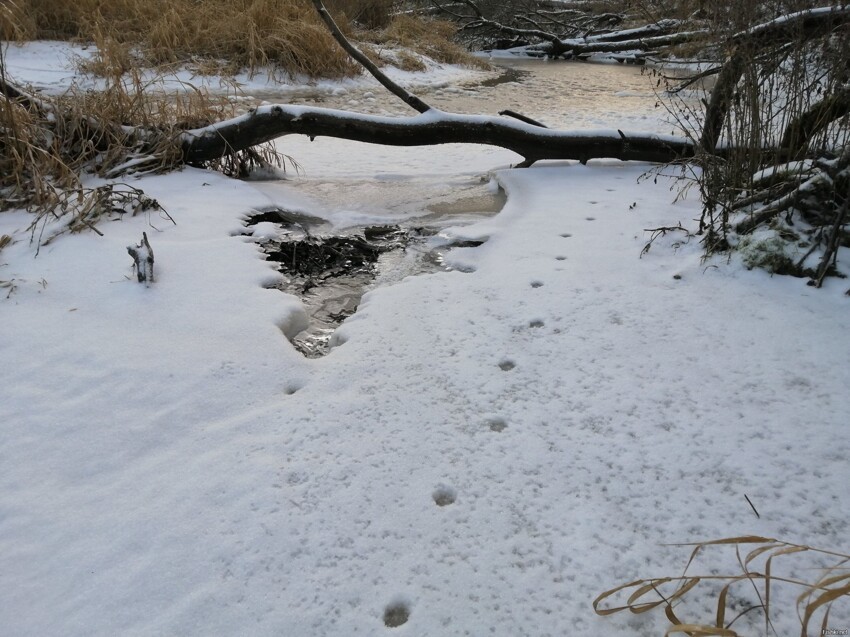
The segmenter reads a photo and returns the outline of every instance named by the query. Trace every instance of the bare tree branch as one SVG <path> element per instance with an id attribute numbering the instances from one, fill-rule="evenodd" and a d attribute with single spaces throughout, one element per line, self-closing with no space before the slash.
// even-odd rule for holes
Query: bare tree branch
<path id="1" fill-rule="evenodd" d="M 394 82 L 385 74 L 366 56 L 347 40 L 323 4 L 321 0 L 311 0 L 322 20 L 326 25 L 335 39 L 346 52 L 359 63 L 389 91 L 401 99 L 412 108 L 421 113 L 425 113 L 432 107 L 418 97 L 410 93 Z"/>

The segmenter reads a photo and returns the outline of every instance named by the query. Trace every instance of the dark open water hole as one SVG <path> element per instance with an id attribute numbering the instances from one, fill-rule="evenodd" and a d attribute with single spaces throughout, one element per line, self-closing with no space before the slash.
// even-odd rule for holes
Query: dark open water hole
<path id="1" fill-rule="evenodd" d="M 328 234 L 323 220 L 288 211 L 275 209 L 259 212 L 249 217 L 246 225 L 250 227 L 262 222 L 273 222 L 280 230 L 278 238 L 259 242 L 267 260 L 275 262 L 284 279 L 279 289 L 302 299 L 310 319 L 310 327 L 292 338 L 293 345 L 306 357 L 315 358 L 328 354 L 330 338 L 337 326 L 356 311 L 363 295 L 373 285 L 380 272 L 396 269 L 405 276 L 450 269 L 442 262 L 445 251 L 458 247 L 475 247 L 482 243 L 466 241 L 451 243 L 431 241 L 438 230 L 425 227 L 404 228 L 398 225 L 379 225 L 353 229 L 343 234 Z"/>

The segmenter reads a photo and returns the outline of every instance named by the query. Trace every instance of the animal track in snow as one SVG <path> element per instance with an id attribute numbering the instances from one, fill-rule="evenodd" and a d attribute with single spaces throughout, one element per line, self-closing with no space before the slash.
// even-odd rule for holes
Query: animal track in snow
<path id="1" fill-rule="evenodd" d="M 497 364 L 502 371 L 509 371 L 515 368 L 515 364 L 512 360 L 506 359 Z"/>
<path id="2" fill-rule="evenodd" d="M 572 234 L 570 233 L 564 233 L 560 234 L 560 237 L 564 238 L 568 238 L 572 237 Z"/>
<path id="3" fill-rule="evenodd" d="M 544 285 L 542 282 L 538 281 L 532 281 L 530 284 L 532 288 L 538 288 L 543 286 Z"/>
<path id="4" fill-rule="evenodd" d="M 562 255 L 556 257 L 556 260 L 561 261 L 567 260 L 566 259 L 567 257 Z"/>
<path id="5" fill-rule="evenodd" d="M 503 418 L 499 417 L 494 417 L 489 419 L 488 419 L 487 423 L 491 431 L 496 432 L 500 432 L 504 431 L 507 427 L 507 422 Z"/>
<path id="6" fill-rule="evenodd" d="M 452 504 L 456 501 L 457 494 L 456 490 L 449 486 L 445 485 L 439 485 L 432 494 L 432 498 L 437 506 L 442 507 Z"/>
<path id="7" fill-rule="evenodd" d="M 544 326 L 545 324 L 543 320 L 538 319 L 534 319 L 529 322 L 529 327 L 532 328 L 540 328 Z"/>
<path id="8" fill-rule="evenodd" d="M 385 608 L 383 619 L 385 626 L 392 628 L 400 626 L 406 623 L 410 616 L 410 610 L 407 604 L 401 601 L 397 601 L 392 603 Z"/>
<path id="9" fill-rule="evenodd" d="M 285 395 L 290 395 L 294 394 L 302 388 L 303 384 L 297 381 L 292 381 L 285 386 L 283 390 Z"/>

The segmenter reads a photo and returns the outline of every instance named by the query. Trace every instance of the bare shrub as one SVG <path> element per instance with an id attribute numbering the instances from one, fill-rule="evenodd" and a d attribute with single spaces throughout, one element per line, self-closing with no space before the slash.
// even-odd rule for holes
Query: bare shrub
<path id="1" fill-rule="evenodd" d="M 818 287 L 827 273 L 837 274 L 837 246 L 850 247 L 850 237 L 844 228 L 849 220 L 846 207 L 850 194 L 850 171 L 847 166 L 850 141 L 850 50 L 846 45 L 850 29 L 840 25 L 824 34 L 799 33 L 779 41 L 749 45 L 739 35 L 765 20 L 811 4 L 792 0 L 763 3 L 739 3 L 726 0 L 713 0 L 704 2 L 718 40 L 731 45 L 724 53 L 724 68 L 739 64 L 740 76 L 732 88 L 718 143 L 726 149 L 721 157 L 708 147 L 696 158 L 702 170 L 695 175 L 705 205 L 700 223 L 707 254 L 739 248 L 755 250 L 762 255 L 745 259 L 745 264 L 784 274 L 810 277 Z M 665 99 L 684 133 L 696 140 L 705 139 L 705 115 L 690 102 L 678 100 L 674 89 Z M 708 91 L 702 100 L 708 105 Z M 764 253 L 774 250 L 768 259 Z"/>

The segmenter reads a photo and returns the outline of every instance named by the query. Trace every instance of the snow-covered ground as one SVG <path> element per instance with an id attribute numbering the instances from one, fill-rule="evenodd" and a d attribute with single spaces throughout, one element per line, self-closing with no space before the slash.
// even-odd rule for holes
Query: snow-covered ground
<path id="1" fill-rule="evenodd" d="M 639 259 L 650 228 L 693 223 L 700 209 L 694 198 L 676 202 L 665 179 L 636 181 L 648 166 L 606 162 L 544 164 L 524 171 L 503 169 L 517 158 L 506 151 L 467 146 L 399 150 L 332 140 L 286 140 L 284 146 L 313 176 L 391 179 L 401 187 L 423 174 L 446 183 L 491 175 L 508 193 L 507 206 L 495 217 L 446 232 L 486 243 L 450 252 L 455 271 L 416 276 L 368 293 L 358 312 L 340 327 L 330 356 L 307 361 L 285 339 L 305 324 L 300 301 L 270 288 L 278 278 L 241 224 L 250 209 L 305 202 L 292 185 L 245 183 L 195 169 L 131 182 L 162 203 L 178 225 L 153 214 L 101 223 L 102 233 L 59 237 L 34 256 L 24 212 L 0 213 L 0 232 L 18 240 L 0 252 L 0 280 L 12 281 L 0 310 L 0 636 L 153 635 L 476 635 L 661 635 L 668 626 L 661 611 L 597 617 L 590 604 L 602 591 L 637 578 L 680 574 L 690 550 L 662 545 L 753 533 L 847 553 L 850 351 L 847 282 L 830 279 L 823 290 L 723 261 L 703 263 L 697 241 L 670 234 Z M 147 288 L 132 280 L 127 247 L 145 231 L 155 251 L 157 281 Z M 777 635 L 800 634 L 792 604 L 780 609 L 781 591 L 771 591 Z M 681 619 L 712 622 L 715 601 L 697 593 Z M 404 606 L 410 618 L 396 629 L 385 626 L 385 611 Z M 717 550 L 691 570 L 728 566 L 729 555 Z M 847 603 L 833 608 L 830 627 L 850 628 Z M 352 209 L 341 206 L 321 213 L 349 220 Z M 750 634 L 759 634 L 761 619 L 751 613 Z M 743 584 L 730 601 L 748 597 Z"/>

